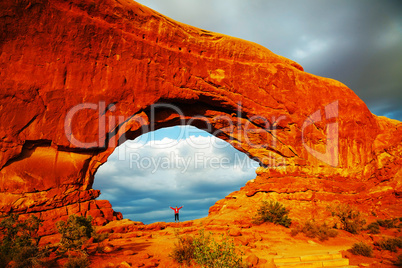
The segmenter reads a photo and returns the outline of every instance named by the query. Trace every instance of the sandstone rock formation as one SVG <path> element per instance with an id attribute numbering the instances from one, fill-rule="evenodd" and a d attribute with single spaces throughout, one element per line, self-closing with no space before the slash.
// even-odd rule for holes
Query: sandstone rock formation
<path id="1" fill-rule="evenodd" d="M 118 145 L 147 131 L 180 124 L 190 124 L 209 131 L 261 163 L 256 179 L 250 182 L 240 191 L 217 203 L 211 210 L 211 214 L 229 213 L 236 210 L 246 210 L 256 204 L 250 200 L 268 197 L 284 200 L 295 209 L 295 213 L 313 213 L 334 200 L 352 203 L 367 211 L 401 216 L 402 146 L 402 122 L 372 115 L 361 99 L 340 82 L 306 73 L 299 64 L 277 55 L 255 43 L 203 30 L 174 21 L 133 1 L 110 0 L 102 1 L 23 0 L 19 1 L 1 1 L 0 9 L 0 212 L 34 213 L 51 222 L 72 213 L 94 216 L 99 225 L 122 216 L 113 211 L 107 201 L 95 201 L 100 192 L 92 189 L 95 172 Z"/>

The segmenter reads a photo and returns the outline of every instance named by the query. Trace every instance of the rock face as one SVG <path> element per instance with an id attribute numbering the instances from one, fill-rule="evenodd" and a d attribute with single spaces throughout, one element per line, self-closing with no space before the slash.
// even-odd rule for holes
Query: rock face
<path id="1" fill-rule="evenodd" d="M 30 1 L 1 1 L 0 9 L 0 212 L 35 213 L 47 221 L 54 221 L 73 213 L 94 216 L 98 224 L 122 217 L 105 201 L 95 201 L 100 192 L 92 189 L 95 172 L 119 144 L 154 129 L 181 124 L 190 124 L 210 132 L 261 163 L 256 179 L 250 182 L 240 191 L 217 203 L 211 210 L 212 215 L 255 206 L 253 199 L 268 195 L 279 200 L 284 200 L 301 213 L 313 212 L 334 200 L 353 203 L 368 211 L 401 216 L 400 204 L 402 173 L 402 122 L 374 116 L 360 99 L 348 88 L 340 82 L 306 73 L 299 64 L 277 55 L 257 44 L 227 36 L 206 31 L 176 22 L 133 1 L 124 0 L 88 1 L 34 0 Z"/>

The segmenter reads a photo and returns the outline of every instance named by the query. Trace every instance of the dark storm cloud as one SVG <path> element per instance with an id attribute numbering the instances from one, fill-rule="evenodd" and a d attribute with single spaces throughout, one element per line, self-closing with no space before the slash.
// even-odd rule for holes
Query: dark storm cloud
<path id="1" fill-rule="evenodd" d="M 140 0 L 139 2 L 161 13 L 181 22 L 205 29 L 238 37 L 258 43 L 278 54 L 297 61 L 304 67 L 306 71 L 317 75 L 335 79 L 347 85 L 365 102 L 373 113 L 390 117 L 402 121 L 402 6 L 401 1 L 339 0 L 335 1 L 309 0 L 300 1 L 280 0 L 271 1 L 263 0 L 244 1 L 240 0 L 206 0 L 202 1 L 194 0 Z"/>

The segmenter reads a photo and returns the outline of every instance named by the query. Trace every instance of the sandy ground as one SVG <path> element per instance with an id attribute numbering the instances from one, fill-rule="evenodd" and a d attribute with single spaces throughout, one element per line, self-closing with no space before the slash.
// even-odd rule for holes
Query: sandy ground
<path id="1" fill-rule="evenodd" d="M 338 236 L 322 242 L 317 239 L 308 238 L 301 234 L 291 237 L 291 229 L 269 223 L 265 223 L 261 225 L 255 225 L 248 223 L 241 223 L 217 218 L 210 217 L 202 219 L 179 223 L 156 223 L 148 225 L 144 225 L 127 220 L 116 221 L 98 228 L 98 232 L 109 232 L 108 238 L 100 243 L 88 244 L 87 249 L 90 254 L 91 267 L 182 267 L 169 256 L 178 240 L 176 235 L 198 235 L 200 229 L 212 234 L 215 239 L 219 240 L 222 234 L 228 235 L 243 252 L 243 260 L 259 260 L 253 267 L 274 267 L 273 258 L 283 256 L 298 256 L 339 252 L 345 257 L 350 259 L 350 264 L 362 267 L 393 267 L 391 260 L 395 260 L 397 255 L 402 253 L 400 249 L 398 253 L 391 253 L 387 251 L 379 251 L 375 250 L 373 259 L 354 255 L 347 251 L 356 242 L 363 241 L 370 243 L 384 236 L 401 236 L 397 229 L 382 230 L 380 235 L 372 235 L 365 233 L 354 235 L 344 231 L 339 231 Z M 66 260 L 59 260 L 60 265 Z"/>

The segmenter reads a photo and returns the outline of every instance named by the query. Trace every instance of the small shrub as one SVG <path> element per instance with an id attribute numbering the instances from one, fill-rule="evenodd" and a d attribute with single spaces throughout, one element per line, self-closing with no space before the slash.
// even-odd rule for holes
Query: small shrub
<path id="1" fill-rule="evenodd" d="M 178 236 L 178 243 L 175 244 L 175 248 L 173 249 L 173 253 L 169 256 L 171 257 L 179 263 L 182 264 L 190 265 L 192 260 L 194 259 L 194 252 L 195 250 L 194 241 L 193 237 L 189 236 Z"/>
<path id="2" fill-rule="evenodd" d="M 179 240 L 170 256 L 181 264 L 189 265 L 193 263 L 202 266 L 200 267 L 219 268 L 242 268 L 247 266 L 242 262 L 242 257 L 237 255 L 237 250 L 233 242 L 228 240 L 228 236 L 222 236 L 222 241 L 219 243 L 212 238 L 211 234 L 205 235 L 203 230 L 201 230 L 198 237 L 193 237 L 189 236 L 183 237 L 178 237 Z"/>
<path id="3" fill-rule="evenodd" d="M 85 268 L 89 267 L 90 263 L 87 256 L 85 255 L 80 255 L 82 256 L 74 257 L 69 257 L 67 263 L 65 263 L 63 267 L 66 268 Z"/>
<path id="4" fill-rule="evenodd" d="M 259 209 L 258 209 L 256 217 L 254 221 L 255 223 L 260 224 L 264 222 L 270 222 L 284 226 L 288 228 L 291 224 L 291 220 L 288 216 L 289 212 L 289 210 L 284 207 L 284 205 L 276 201 L 268 200 L 270 201 L 262 201 L 262 203 Z"/>
<path id="5" fill-rule="evenodd" d="M 219 268 L 239 268 L 246 267 L 242 260 L 241 256 L 239 257 L 236 252 L 236 248 L 232 240 L 230 242 L 228 236 L 224 237 L 222 234 L 222 242 L 220 243 L 216 242 L 210 235 L 205 236 L 203 229 L 200 233 L 199 238 L 195 239 L 193 243 L 195 247 L 194 255 L 196 263 L 204 267 Z"/>
<path id="6" fill-rule="evenodd" d="M 378 219 L 377 222 L 381 227 L 389 229 L 392 228 L 397 228 L 399 225 L 399 220 L 398 218 L 394 218 L 392 219 L 387 219 L 381 220 L 383 219 Z"/>
<path id="7" fill-rule="evenodd" d="M 297 234 L 298 232 L 302 232 L 308 237 L 312 238 L 316 238 L 317 237 L 320 241 L 324 241 L 329 239 L 331 237 L 336 237 L 338 233 L 337 230 L 334 229 L 330 227 L 325 223 L 321 224 L 318 223 L 313 220 L 309 220 L 304 223 L 304 225 L 298 228 L 292 230 L 291 235 L 293 236 Z"/>
<path id="8" fill-rule="evenodd" d="M 347 231 L 353 234 L 357 234 L 358 233 L 362 230 L 365 223 L 366 223 L 365 219 L 363 219 L 363 215 L 357 210 L 353 208 L 347 204 L 341 204 L 337 206 L 332 210 L 332 215 L 338 217 L 342 225 L 342 229 Z"/>
<path id="9" fill-rule="evenodd" d="M 369 224 L 366 229 L 367 229 L 370 234 L 379 234 L 380 232 L 380 224 L 379 226 L 378 222 L 373 222 Z"/>
<path id="10" fill-rule="evenodd" d="M 300 231 L 301 233 L 301 228 L 293 228 L 292 230 L 291 228 L 291 233 L 290 233 L 292 237 L 296 236 Z"/>
<path id="11" fill-rule="evenodd" d="M 103 241 L 109 237 L 109 233 L 98 233 L 94 232 L 92 235 L 93 239 L 94 237 L 93 242 L 96 243 L 97 243 L 96 252 L 103 252 L 105 245 Z"/>
<path id="12" fill-rule="evenodd" d="M 93 242 L 95 243 L 99 243 L 103 241 L 109 237 L 109 233 L 98 233 L 94 232 L 92 235 L 93 239 L 94 238 Z"/>
<path id="13" fill-rule="evenodd" d="M 32 267 L 37 266 L 42 263 L 41 259 L 46 256 L 48 252 L 46 248 L 41 248 L 38 246 L 39 240 L 37 233 L 42 221 L 38 217 L 32 216 L 23 221 L 19 220 L 19 215 L 13 214 L 5 218 L 0 223 L 0 232 L 1 236 L 0 245 L 0 267 L 5 267 L 12 261 L 15 263 L 13 267 L 19 268 L 20 267 Z"/>
<path id="14" fill-rule="evenodd" d="M 87 219 L 83 216 L 70 215 L 67 221 L 60 221 L 56 223 L 57 228 L 58 232 L 62 235 L 59 245 L 59 253 L 64 255 L 67 251 L 70 256 L 70 251 L 85 253 L 81 248 L 84 243 L 94 234 L 94 229 L 92 225 L 92 218 L 90 215 Z"/>
<path id="15" fill-rule="evenodd" d="M 355 255 L 360 255 L 368 257 L 371 257 L 373 252 L 372 247 L 369 245 L 363 242 L 358 242 L 360 243 L 355 243 L 349 251 Z"/>
<path id="16" fill-rule="evenodd" d="M 375 245 L 379 246 L 380 248 L 384 250 L 388 250 L 392 252 L 397 252 L 398 247 L 399 248 L 402 248 L 402 237 L 397 237 L 399 238 L 395 238 L 383 239 L 375 243 Z"/>

